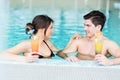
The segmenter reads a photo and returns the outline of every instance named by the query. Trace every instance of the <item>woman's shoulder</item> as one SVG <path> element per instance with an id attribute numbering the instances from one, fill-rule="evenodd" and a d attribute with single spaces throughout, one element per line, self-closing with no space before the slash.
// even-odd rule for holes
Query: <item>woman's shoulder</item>
<path id="1" fill-rule="evenodd" d="M 20 42 L 24 43 L 27 43 L 31 41 L 32 40 L 24 40 Z"/>
<path id="2" fill-rule="evenodd" d="M 44 40 L 48 45 L 52 45 L 53 44 L 52 41 L 48 40 Z"/>
<path id="3" fill-rule="evenodd" d="M 31 40 L 24 40 L 19 43 L 25 45 L 26 44 L 30 44 Z"/>

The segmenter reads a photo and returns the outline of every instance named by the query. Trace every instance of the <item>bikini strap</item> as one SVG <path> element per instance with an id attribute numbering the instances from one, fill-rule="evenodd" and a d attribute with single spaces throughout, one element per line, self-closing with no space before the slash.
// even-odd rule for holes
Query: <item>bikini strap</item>
<path id="1" fill-rule="evenodd" d="M 50 50 L 51 52 L 51 56 L 50 54 L 51 57 L 54 56 L 53 52 L 49 46 L 45 41 L 44 39 L 43 41 L 47 46 Z"/>

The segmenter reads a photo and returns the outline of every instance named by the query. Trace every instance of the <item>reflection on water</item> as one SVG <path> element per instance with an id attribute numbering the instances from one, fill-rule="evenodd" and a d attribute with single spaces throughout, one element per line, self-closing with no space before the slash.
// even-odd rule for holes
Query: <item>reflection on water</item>
<path id="1" fill-rule="evenodd" d="M 105 13 L 108 19 L 105 26 L 104 31 L 103 29 L 104 35 L 105 35 L 109 37 L 111 39 L 115 41 L 120 45 L 120 39 L 119 35 L 120 27 L 120 23 L 119 25 L 120 20 L 119 16 L 120 10 L 119 8 L 115 8 L 113 4 L 116 3 L 114 0 L 106 0 L 103 2 L 102 2 L 103 0 L 97 0 L 93 3 L 90 2 L 90 0 L 70 0 L 74 2 L 69 2 L 69 4 L 70 5 L 66 5 L 68 2 L 66 3 L 64 1 L 63 5 L 60 5 L 60 4 L 62 0 L 53 0 L 50 2 L 52 6 L 46 7 L 46 2 L 42 0 L 41 1 L 41 3 L 44 3 L 38 6 L 36 2 L 37 7 L 36 5 L 35 7 L 35 2 L 31 2 L 34 0 L 28 0 L 28 2 L 25 1 L 27 0 L 14 0 L 8 1 L 0 0 L 2 4 L 7 2 L 10 3 L 9 7 L 5 8 L 5 4 L 0 7 L 1 18 L 0 23 L 2 26 L 3 27 L 1 35 L 3 35 L 1 39 L 0 45 L 5 45 L 0 49 L 4 48 L 8 48 L 11 47 L 25 39 L 29 39 L 29 36 L 25 34 L 25 30 L 26 23 L 31 22 L 31 21 L 35 15 L 42 14 L 46 14 L 52 18 L 53 18 L 55 22 L 54 25 L 54 32 L 51 39 L 54 44 L 60 49 L 61 49 L 65 46 L 72 35 L 77 32 L 80 32 L 81 35 L 85 36 L 83 24 L 83 20 L 82 16 L 90 11 L 94 9 L 98 9 Z M 12 3 L 13 1 L 17 4 Z M 97 7 L 94 6 L 98 5 L 97 6 Z M 59 6 L 58 4 L 59 2 Z M 23 2 L 20 2 L 21 1 Z M 83 5 L 84 4 L 86 5 Z M 7 32 L 4 32 L 5 31 Z M 5 43 L 7 44 L 4 44 Z"/>

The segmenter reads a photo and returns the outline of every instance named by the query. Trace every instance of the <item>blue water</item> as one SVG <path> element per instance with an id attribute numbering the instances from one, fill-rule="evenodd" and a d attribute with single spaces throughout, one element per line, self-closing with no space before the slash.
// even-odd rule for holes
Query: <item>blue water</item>
<path id="1" fill-rule="evenodd" d="M 14 46 L 18 43 L 24 40 L 29 39 L 29 36 L 25 34 L 25 29 L 26 23 L 31 22 L 34 17 L 35 16 L 39 14 L 45 14 L 53 18 L 54 22 L 54 28 L 53 26 L 54 31 L 50 40 L 51 40 L 58 49 L 63 49 L 66 45 L 70 38 L 71 37 L 75 34 L 74 33 L 78 32 L 83 36 L 85 36 L 83 22 L 83 18 L 82 16 L 88 12 L 92 10 L 88 9 L 90 10 L 80 10 L 76 11 L 72 10 L 57 10 L 57 9 L 52 11 L 50 10 L 46 10 L 39 8 L 30 9 L 26 8 L 21 8 L 17 7 L 19 8 L 9 8 L 8 12 L 9 16 L 7 18 L 7 28 L 4 34 L 3 34 L 5 42 L 4 49 L 6 49 Z M 119 45 L 120 45 L 120 35 L 119 37 L 120 26 L 119 21 L 120 23 L 120 18 L 118 16 L 119 11 L 114 9 L 113 10 L 109 10 L 109 16 L 105 15 L 108 17 L 107 21 L 103 30 L 104 35 L 113 40 Z M 105 10 L 100 10 L 104 13 L 105 13 Z"/>
<path id="2" fill-rule="evenodd" d="M 82 19 L 82 15 L 81 14 L 77 16 L 77 15 L 74 14 L 74 12 L 66 11 L 62 11 L 56 10 L 51 12 L 47 11 L 44 11 L 36 9 L 32 10 L 35 12 L 30 11 L 27 9 L 22 9 L 16 8 L 18 9 L 11 9 L 10 11 L 10 15 L 9 19 L 13 19 L 11 20 L 10 20 L 7 33 L 6 35 L 8 35 L 7 40 L 8 46 L 6 47 L 11 47 L 18 43 L 22 41 L 22 40 L 29 39 L 29 35 L 26 35 L 25 33 L 25 29 L 26 23 L 31 22 L 31 21 L 34 17 L 36 15 L 41 14 L 45 14 L 51 17 L 52 19 L 53 17 L 54 23 L 54 28 L 53 26 L 54 31 L 52 37 L 51 36 L 51 40 L 55 45 L 56 47 L 60 49 L 64 48 L 67 43 L 69 40 L 71 36 L 73 36 L 74 33 L 79 32 L 82 34 L 80 35 L 84 35 L 84 33 L 83 28 L 84 28 L 82 23 L 83 23 L 81 17 Z M 64 41 L 64 45 L 63 43 Z M 69 14 L 70 13 L 72 14 Z"/>

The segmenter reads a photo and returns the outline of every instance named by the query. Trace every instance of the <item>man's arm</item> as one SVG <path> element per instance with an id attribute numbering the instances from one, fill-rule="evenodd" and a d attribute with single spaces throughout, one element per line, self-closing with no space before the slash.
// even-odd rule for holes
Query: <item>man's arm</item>
<path id="1" fill-rule="evenodd" d="M 111 41 L 110 42 L 109 46 L 108 51 L 111 55 L 115 57 L 115 58 L 110 60 L 110 64 L 114 65 L 115 64 L 120 64 L 120 48 L 115 42 Z"/>
<path id="2" fill-rule="evenodd" d="M 103 55 L 100 54 L 96 55 L 95 59 L 97 60 L 99 64 L 106 65 L 111 65 L 120 64 L 120 48 L 115 42 L 108 40 L 110 41 L 106 41 L 106 44 L 109 44 L 105 47 L 107 47 L 107 51 L 113 56 L 116 58 L 110 59 L 109 59 Z"/>

